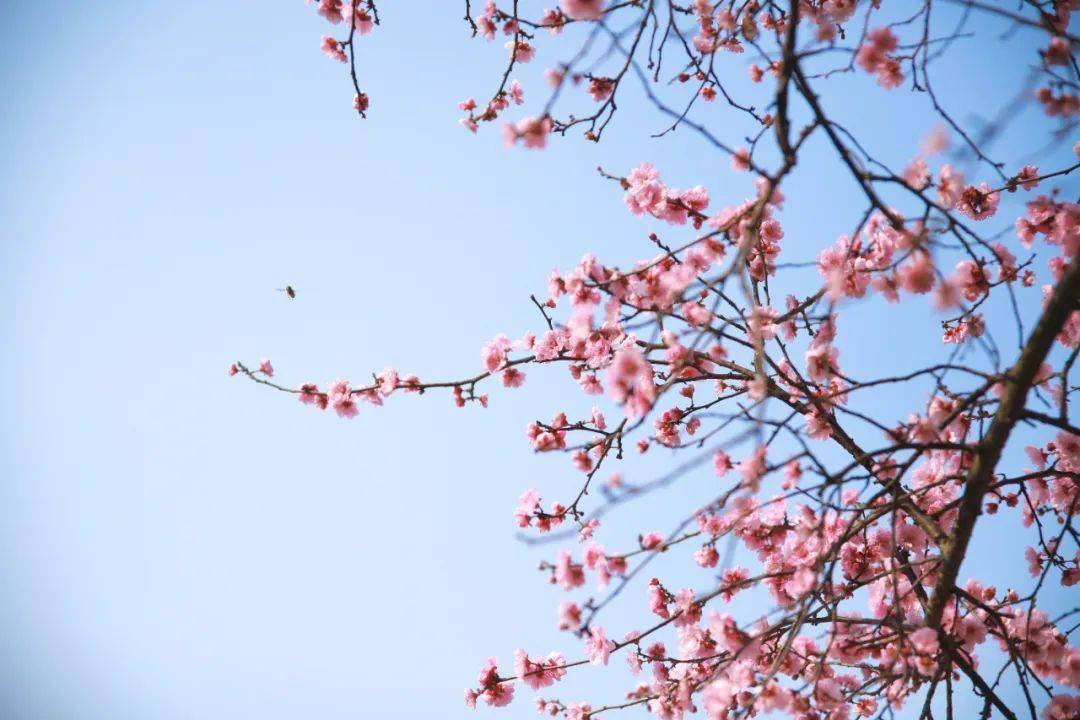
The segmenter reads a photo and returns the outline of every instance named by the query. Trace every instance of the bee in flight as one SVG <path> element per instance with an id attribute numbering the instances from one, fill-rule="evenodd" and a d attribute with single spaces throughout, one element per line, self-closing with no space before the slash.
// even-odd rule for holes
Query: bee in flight
<path id="1" fill-rule="evenodd" d="M 296 293 L 294 289 L 291 285 L 288 285 L 283 288 L 278 289 L 279 292 L 284 292 L 290 299 L 294 299 L 296 297 Z"/>

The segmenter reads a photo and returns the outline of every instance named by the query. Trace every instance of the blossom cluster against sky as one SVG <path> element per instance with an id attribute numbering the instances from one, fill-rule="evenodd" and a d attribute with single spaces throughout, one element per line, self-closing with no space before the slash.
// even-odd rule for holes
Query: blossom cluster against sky
<path id="1" fill-rule="evenodd" d="M 683 133 L 648 141 L 660 118 L 620 116 L 599 147 L 568 139 L 539 152 L 506 151 L 496 130 L 474 137 L 457 124 L 461 99 L 491 91 L 503 51 L 470 41 L 457 3 L 431 0 L 384 8 L 384 28 L 364 40 L 362 63 L 373 103 L 367 121 L 358 122 L 341 69 L 317 52 L 323 24 L 300 3 L 135 3 L 6 4 L 0 7 L 0 78 L 6 90 L 0 114 L 0 292 L 5 308 L 0 372 L 12 380 L 0 419 L 0 638 L 0 715 L 13 718 L 484 717 L 461 704 L 461 691 L 492 652 L 508 664 L 514 649 L 581 651 L 554 628 L 559 595 L 533 568 L 546 551 L 514 543 L 512 509 L 524 487 L 565 490 L 575 478 L 560 459 L 533 457 L 523 434 L 537 407 L 550 407 L 568 379 L 534 373 L 522 389 L 498 394 L 487 411 L 455 409 L 446 396 L 398 403 L 348 422 L 317 414 L 225 376 L 230 361 L 271 356 L 281 377 L 324 382 L 343 374 L 361 377 L 388 364 L 427 378 L 458 377 L 479 367 L 479 346 L 497 333 L 535 329 L 539 319 L 527 293 L 540 290 L 551 267 L 570 267 L 587 250 L 623 262 L 647 254 L 644 226 L 625 211 L 618 188 L 598 177 L 597 164 L 619 173 L 663 154 L 665 178 L 686 187 L 702 182 L 719 203 L 741 199 L 749 183 Z M 934 321 L 929 309 L 877 324 L 871 307 L 846 314 L 860 342 L 843 346 L 846 359 L 900 368 L 923 350 L 919 324 Z M 819 176 L 788 192 L 788 248 L 840 235 L 844 186 L 839 170 L 823 162 Z M 841 77 L 831 105 L 860 125 L 891 159 L 912 155 L 918 135 L 862 77 Z M 992 56 L 957 72 L 946 92 L 961 113 L 977 112 L 987 87 L 1021 78 L 1023 64 Z M 660 498 L 604 532 L 673 525 Z M 704 494 L 711 476 L 707 466 L 666 492 L 681 499 Z M 569 697 L 587 679 L 592 697 L 622 686 L 599 672 L 560 688 Z M 526 93 L 541 92 L 542 55 L 521 78 Z M 661 472 L 664 457 L 641 463 L 639 481 Z M 971 573 L 1000 557 L 971 557 Z M 298 289 L 295 301 L 276 291 L 287 283 Z"/>

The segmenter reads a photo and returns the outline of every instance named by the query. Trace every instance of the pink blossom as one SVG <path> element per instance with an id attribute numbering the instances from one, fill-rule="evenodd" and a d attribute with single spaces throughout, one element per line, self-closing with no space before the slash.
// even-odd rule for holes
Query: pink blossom
<path id="1" fill-rule="evenodd" d="M 478 31 L 481 36 L 490 41 L 494 39 L 497 29 L 494 20 L 496 9 L 495 3 L 491 0 L 486 4 L 484 14 L 474 20 L 478 27 Z"/>
<path id="2" fill-rule="evenodd" d="M 887 54 L 897 49 L 897 40 L 889 27 L 879 27 L 867 33 L 867 40 L 859 49 L 856 54 L 856 62 L 865 72 L 877 74 L 879 85 L 888 88 L 897 87 L 903 80 L 899 62 Z"/>
<path id="3" fill-rule="evenodd" d="M 896 276 L 898 285 L 909 292 L 921 294 L 929 292 L 933 287 L 935 279 L 933 263 L 928 253 L 921 252 L 915 252 L 911 258 L 899 267 Z"/>
<path id="4" fill-rule="evenodd" d="M 778 311 L 770 306 L 755 306 L 751 312 L 748 321 L 748 327 L 751 337 L 758 341 L 766 341 L 771 340 L 776 337 L 777 328 L 776 319 L 779 315 Z"/>
<path id="5" fill-rule="evenodd" d="M 479 691 L 466 690 L 466 704 L 471 707 L 475 707 L 477 698 L 481 698 L 490 706 L 499 707 L 508 705 L 513 700 L 514 688 L 512 683 L 500 681 L 495 660 L 491 657 L 479 674 L 478 681 L 480 687 Z"/>
<path id="6" fill-rule="evenodd" d="M 640 540 L 640 544 L 643 549 L 650 550 L 656 549 L 662 545 L 664 541 L 664 538 L 662 534 L 658 532 L 650 532 L 643 535 Z"/>
<path id="7" fill-rule="evenodd" d="M 541 149 L 546 148 L 547 138 L 552 128 L 552 120 L 547 117 L 538 118 L 534 117 L 522 119 L 516 124 L 506 124 L 504 134 L 505 142 L 508 147 L 512 147 L 520 138 L 525 148 Z"/>
<path id="8" fill-rule="evenodd" d="M 739 463 L 737 469 L 742 479 L 742 485 L 747 488 L 752 492 L 756 492 L 759 486 L 761 477 L 764 475 L 766 468 L 765 462 L 766 448 L 760 445 L 751 455 Z"/>
<path id="9" fill-rule="evenodd" d="M 906 184 L 913 189 L 921 191 L 927 187 L 930 183 L 930 175 L 927 163 L 921 158 L 914 158 L 905 168 L 902 174 L 902 177 Z"/>
<path id="10" fill-rule="evenodd" d="M 1034 547 L 1028 547 L 1025 552 L 1025 556 L 1027 561 L 1029 574 L 1034 578 L 1038 578 L 1042 573 L 1042 559 L 1039 552 Z"/>
<path id="11" fill-rule="evenodd" d="M 572 702 L 567 705 L 565 715 L 566 720 L 588 720 L 592 709 L 590 704 L 582 702 Z"/>
<path id="12" fill-rule="evenodd" d="M 720 597 L 725 601 L 729 601 L 741 588 L 742 584 L 749 578 L 749 570 L 742 567 L 732 567 L 724 570 L 721 576 L 721 584 L 725 588 Z"/>
<path id="13" fill-rule="evenodd" d="M 1061 431 L 1055 436 L 1054 441 L 1055 450 L 1057 454 L 1060 468 L 1065 472 L 1080 473 L 1080 436 L 1065 431 Z"/>
<path id="14" fill-rule="evenodd" d="M 787 463 L 784 466 L 785 489 L 790 489 L 794 487 L 801 476 L 802 470 L 799 464 L 798 460 L 792 460 Z"/>
<path id="15" fill-rule="evenodd" d="M 707 568 L 715 567 L 719 560 L 719 554 L 715 547 L 711 545 L 701 546 L 695 553 L 694 556 L 695 561 L 699 566 Z"/>
<path id="16" fill-rule="evenodd" d="M 1050 703 L 1043 709 L 1041 716 L 1042 720 L 1075 720 L 1080 714 L 1080 695 L 1075 695 L 1055 694 L 1051 699 Z"/>
<path id="17" fill-rule="evenodd" d="M 607 426 L 604 416 L 598 407 L 593 406 L 591 417 L 594 426 L 600 430 L 605 430 Z"/>
<path id="18" fill-rule="evenodd" d="M 939 182 L 937 188 L 937 194 L 938 202 L 947 209 L 953 208 L 960 200 L 964 185 L 964 179 L 963 174 L 954 171 L 951 164 L 944 164 L 939 171 Z"/>
<path id="19" fill-rule="evenodd" d="M 709 324 L 714 314 L 698 302 L 686 302 L 681 305 L 681 310 L 688 323 L 694 326 L 705 326 Z"/>
<path id="20" fill-rule="evenodd" d="M 510 388 L 515 388 L 520 387 L 524 384 L 526 376 L 525 373 L 515 368 L 508 368 L 502 372 L 501 377 L 504 386 Z"/>
<path id="21" fill-rule="evenodd" d="M 565 18 L 559 10 L 555 9 L 546 9 L 541 19 L 540 25 L 549 29 L 549 33 L 553 35 L 561 34 L 565 22 Z"/>
<path id="22" fill-rule="evenodd" d="M 359 7 L 359 0 L 351 0 L 355 5 L 355 26 L 360 35 L 366 35 L 370 33 L 374 27 L 374 17 L 366 10 Z"/>
<path id="23" fill-rule="evenodd" d="M 566 601 L 560 604 L 558 614 L 558 628 L 561 630 L 577 630 L 582 624 L 581 610 L 576 603 L 570 601 Z"/>
<path id="24" fill-rule="evenodd" d="M 585 655 L 593 665 L 607 664 L 611 653 L 616 647 L 614 642 L 606 638 L 602 627 L 598 626 L 594 626 L 589 628 L 587 637 L 585 641 L 584 648 Z"/>
<path id="25" fill-rule="evenodd" d="M 347 381 L 340 379 L 335 381 L 331 384 L 328 396 L 329 403 L 340 417 L 351 418 L 355 417 L 358 413 L 358 407 L 352 389 Z"/>
<path id="26" fill-rule="evenodd" d="M 926 135 L 921 144 L 923 153 L 929 156 L 935 155 L 940 153 L 947 149 L 949 145 L 949 138 L 947 130 L 943 126 L 938 125 Z"/>
<path id="27" fill-rule="evenodd" d="M 806 425 L 807 435 L 813 439 L 822 440 L 828 439 L 831 435 L 832 431 L 828 416 L 822 415 L 816 408 L 810 411 L 806 416 Z"/>
<path id="28" fill-rule="evenodd" d="M 650 409 L 656 396 L 656 389 L 653 381 L 652 366 L 634 345 L 626 345 L 616 353 L 607 371 L 606 382 L 608 394 L 617 402 L 622 403 L 628 417 L 640 417 Z"/>
<path id="29" fill-rule="evenodd" d="M 514 62 L 525 64 L 531 61 L 535 55 L 535 50 L 532 45 L 524 40 L 515 39 L 507 42 L 505 46 L 509 51 Z"/>
<path id="30" fill-rule="evenodd" d="M 494 372 L 504 367 L 507 361 L 507 354 L 511 347 L 509 339 L 504 334 L 499 334 L 491 341 L 485 344 L 482 349 L 482 356 L 486 370 L 489 372 Z"/>
<path id="31" fill-rule="evenodd" d="M 939 643 L 936 631 L 932 628 L 926 627 L 922 627 L 910 634 L 909 639 L 916 652 L 925 655 L 933 656 L 939 651 Z"/>
<path id="32" fill-rule="evenodd" d="M 318 388 L 315 384 L 310 382 L 301 385 L 299 393 L 299 399 L 301 403 L 308 404 L 312 404 L 316 402 L 320 396 Z"/>
<path id="33" fill-rule="evenodd" d="M 320 0 L 317 13 L 333 24 L 337 24 L 342 22 L 344 18 L 343 11 L 343 5 L 342 0 Z"/>
<path id="34" fill-rule="evenodd" d="M 817 580 L 817 575 L 812 569 L 803 567 L 795 570 L 787 581 L 784 586 L 785 591 L 793 598 L 799 598 L 805 595 L 812 590 Z"/>
<path id="35" fill-rule="evenodd" d="M 519 81 L 515 79 L 510 84 L 508 88 L 508 93 L 513 102 L 517 105 L 521 105 L 525 102 L 524 97 L 523 89 Z"/>
<path id="36" fill-rule="evenodd" d="M 585 580 L 583 569 L 581 565 L 573 562 L 570 553 L 566 551 L 561 551 L 555 568 L 554 577 L 557 583 L 567 591 L 584 584 Z"/>
<path id="37" fill-rule="evenodd" d="M 643 163 L 627 174 L 627 190 L 624 200 L 631 212 L 637 216 L 649 211 L 663 198 L 666 192 L 666 187 L 660 182 L 659 174 L 650 163 Z"/>
<path id="38" fill-rule="evenodd" d="M 529 489 L 520 496 L 514 515 L 519 527 L 526 527 L 530 525 L 534 514 L 538 509 L 540 501 L 539 495 L 535 489 Z"/>
<path id="39" fill-rule="evenodd" d="M 565 660 L 562 654 L 555 652 L 550 653 L 546 659 L 534 659 L 529 657 L 523 649 L 518 649 L 515 653 L 515 674 L 534 691 L 552 685 L 566 675 Z"/>
<path id="40" fill-rule="evenodd" d="M 602 17 L 606 0 L 560 0 L 560 9 L 567 17 L 576 20 L 598 20 Z"/>
<path id="41" fill-rule="evenodd" d="M 974 220 L 983 220 L 993 215 L 997 210 L 1000 199 L 1000 193 L 992 192 L 989 186 L 984 182 L 977 187 L 970 185 L 964 188 L 956 204 L 956 208 L 961 212 Z"/>
<path id="42" fill-rule="evenodd" d="M 378 392 L 385 397 L 391 395 L 398 386 L 399 378 L 397 371 L 391 367 L 387 367 L 376 377 L 379 383 Z"/>
<path id="43" fill-rule="evenodd" d="M 731 469 L 732 463 L 730 456 L 722 450 L 717 450 L 713 458 L 713 464 L 716 474 L 721 477 Z"/>
<path id="44" fill-rule="evenodd" d="M 588 88 L 588 92 L 596 102 L 601 102 L 611 97 L 615 88 L 615 84 L 612 79 L 603 77 L 591 78 Z"/>
<path id="45" fill-rule="evenodd" d="M 749 150 L 741 147 L 735 149 L 732 155 L 731 164 L 732 169 L 736 171 L 745 171 L 749 170 L 751 166 Z"/>
<path id="46" fill-rule="evenodd" d="M 347 56 L 340 44 L 337 40 L 330 36 L 323 36 L 321 46 L 322 51 L 329 57 L 344 63 L 347 61 Z"/>
<path id="47" fill-rule="evenodd" d="M 652 612 L 660 617 L 665 619 L 670 617 L 670 612 L 667 606 L 669 601 L 668 593 L 663 587 L 657 578 L 652 578 L 647 588 L 649 606 Z"/>
<path id="48" fill-rule="evenodd" d="M 677 593 L 675 599 L 673 607 L 673 616 L 676 616 L 674 623 L 677 627 L 684 627 L 698 622 L 701 618 L 701 605 L 697 600 L 694 593 L 691 589 L 684 588 Z"/>
<path id="49" fill-rule="evenodd" d="M 1016 179 L 1022 188 L 1029 191 L 1038 186 L 1039 182 L 1038 178 L 1039 174 L 1037 166 L 1032 165 L 1025 165 L 1016 176 Z"/>

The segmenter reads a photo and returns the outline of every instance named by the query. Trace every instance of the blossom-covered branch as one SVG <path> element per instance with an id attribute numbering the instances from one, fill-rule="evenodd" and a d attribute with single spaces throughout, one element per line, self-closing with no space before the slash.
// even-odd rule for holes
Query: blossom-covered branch
<path id="1" fill-rule="evenodd" d="M 508 705 L 522 686 L 546 693 L 535 701 L 541 713 L 577 720 L 638 706 L 665 720 L 701 711 L 711 720 L 775 712 L 799 719 L 883 717 L 905 706 L 920 718 L 955 717 L 958 693 L 977 699 L 983 717 L 1080 718 L 1080 650 L 1069 642 L 1079 610 L 1056 607 L 1044 588 L 1080 582 L 1080 433 L 1073 408 L 1080 341 L 1080 208 L 1068 191 L 1080 164 L 1072 140 L 1080 110 L 1080 74 L 1068 0 L 1014 3 L 931 0 L 910 4 L 834 0 L 694 0 L 564 0 L 543 12 L 511 0 L 465 5 L 466 30 L 481 39 L 505 38 L 507 56 L 485 101 L 463 100 L 461 124 L 472 133 L 499 122 L 506 145 L 540 150 L 554 137 L 599 142 L 624 111 L 658 119 L 657 137 L 681 131 L 725 159 L 713 167 L 754 177 L 752 192 L 717 195 L 703 185 L 675 189 L 651 163 L 601 173 L 599 192 L 621 192 L 627 210 L 652 228 L 667 224 L 671 238 L 643 226 L 641 260 L 624 268 L 587 253 L 576 267 L 549 276 L 546 297 L 521 292 L 540 312 L 536 328 L 494 338 L 481 347 L 481 369 L 454 380 L 427 381 L 386 367 L 363 382 L 279 384 L 271 362 L 233 364 L 231 372 L 349 419 L 400 394 L 447 391 L 457 406 L 488 405 L 491 384 L 517 389 L 535 372 L 568 372 L 571 391 L 591 398 L 592 411 L 574 414 L 572 397 L 537 412 L 526 435 L 536 453 L 564 453 L 577 480 L 573 490 L 546 504 L 537 488 L 524 488 L 512 522 L 534 544 L 558 548 L 539 570 L 551 584 L 573 595 L 594 578 L 599 597 L 570 597 L 558 607 L 558 628 L 575 635 L 576 652 L 533 655 L 518 649 L 510 672 L 491 659 L 465 694 L 467 704 Z M 1027 88 L 1003 88 L 998 116 L 979 128 L 962 123 L 940 79 L 947 57 L 984 43 L 971 18 L 1004 31 L 1002 37 L 1039 37 Z M 938 126 L 900 168 L 885 160 L 896 153 L 872 147 L 854 119 L 840 118 L 830 87 L 845 74 L 871 98 L 910 94 L 909 102 Z M 869 307 L 883 325 L 926 305 L 942 315 L 917 342 L 934 347 L 891 375 L 873 363 L 841 362 L 841 350 L 860 341 L 851 308 Z M 708 465 L 713 478 L 711 500 L 679 511 L 683 521 L 665 531 L 644 528 L 632 538 L 608 532 L 603 519 Z M 850 214 L 848 234 L 822 242 L 816 229 L 785 226 L 785 194 L 823 153 L 831 156 L 847 184 L 815 198 Z M 1031 588 L 1001 589 L 1002 578 L 962 576 L 981 523 L 1012 527 L 1027 547 L 998 549 L 1027 563 Z M 361 115 L 369 104 L 358 83 L 353 40 L 379 22 L 373 2 L 321 0 L 317 11 L 335 25 L 348 21 L 347 39 L 324 38 L 325 52 L 348 65 Z M 568 673 L 618 656 L 634 677 L 624 697 L 576 699 L 549 695 Z M 526 100 L 526 87 L 514 74 L 550 51 L 547 99 L 529 116 L 509 118 Z M 670 450 L 672 469 L 654 481 L 630 482 L 636 454 Z M 700 579 L 694 587 L 678 587 L 656 570 L 659 556 L 678 559 Z M 614 603 L 640 609 L 641 622 L 608 636 Z M 740 593 L 755 594 L 758 611 L 735 618 L 725 607 Z M 1029 149 L 1023 162 L 1006 158 L 1002 137 Z M 743 566 L 722 557 L 722 540 L 746 556 Z M 1045 119 L 1037 133 L 1021 109 L 1034 109 Z M 732 79 L 746 72 L 752 92 Z"/>

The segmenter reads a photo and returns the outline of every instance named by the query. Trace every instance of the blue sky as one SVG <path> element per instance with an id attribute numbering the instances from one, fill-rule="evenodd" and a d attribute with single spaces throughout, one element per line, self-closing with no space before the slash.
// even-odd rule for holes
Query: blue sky
<path id="1" fill-rule="evenodd" d="M 300 2 L 8 3 L 0 7 L 0 153 L 0 298 L 3 302 L 1 372 L 11 381 L 0 419 L 0 715 L 15 718 L 159 718 L 532 717 L 525 701 L 501 713 L 465 710 L 460 695 L 489 654 L 508 665 L 516 647 L 578 655 L 577 642 L 554 631 L 558 595 L 533 568 L 552 553 L 515 543 L 511 511 L 521 490 L 537 485 L 546 498 L 566 497 L 578 477 L 562 458 L 535 458 L 523 436 L 528 421 L 582 405 L 562 372 L 533 373 L 522 391 L 494 393 L 490 410 L 455 410 L 446 396 L 408 397 L 344 422 L 225 375 L 228 362 L 271 357 L 284 383 L 364 376 L 389 364 L 434 380 L 473 373 L 484 340 L 539 327 L 528 294 L 542 291 L 550 268 L 572 266 L 587 249 L 622 265 L 650 254 L 644 236 L 654 227 L 624 212 L 617 188 L 596 176 L 598 163 L 616 173 L 651 159 L 674 185 L 706 184 L 717 207 L 741 201 L 750 183 L 686 133 L 648 141 L 660 119 L 622 115 L 599 146 L 567 139 L 540 153 L 506 152 L 494 127 L 474 138 L 457 125 L 457 101 L 491 94 L 504 51 L 469 39 L 456 2 L 414 2 L 383 8 L 384 27 L 361 41 L 361 67 L 373 104 L 368 122 L 355 119 L 345 74 L 317 50 L 324 23 Z M 783 217 L 791 260 L 808 260 L 854 223 L 844 178 L 821 145 L 811 146 Z M 842 358 L 853 367 L 900 368 L 938 351 L 929 310 L 893 310 L 886 324 L 872 320 L 881 307 L 868 302 L 840 321 Z M 865 76 L 838 78 L 830 102 L 892 162 L 909 158 L 929 124 L 912 122 Z M 967 116 L 1002 82 L 1016 87 L 1036 45 L 1026 34 L 1009 51 L 964 57 L 940 86 Z M 606 527 L 602 542 L 625 548 L 641 529 L 667 529 L 713 487 L 706 469 Z M 613 699 L 631 684 L 626 673 L 589 671 L 566 685 L 565 699 Z M 539 69 L 568 53 L 541 44 L 540 58 L 520 76 L 534 101 L 540 101 Z M 641 592 L 607 621 L 620 636 L 645 609 Z M 649 479 L 669 461 L 658 454 L 624 471 L 631 480 Z M 1022 573 L 1023 538 L 999 540 Z M 734 63 L 732 85 L 746 90 L 745 69 Z M 274 291 L 288 282 L 300 292 L 295 302 Z M 1003 145 L 1009 164 L 1024 159 L 1021 148 Z M 971 558 L 973 572 L 996 558 Z"/>

